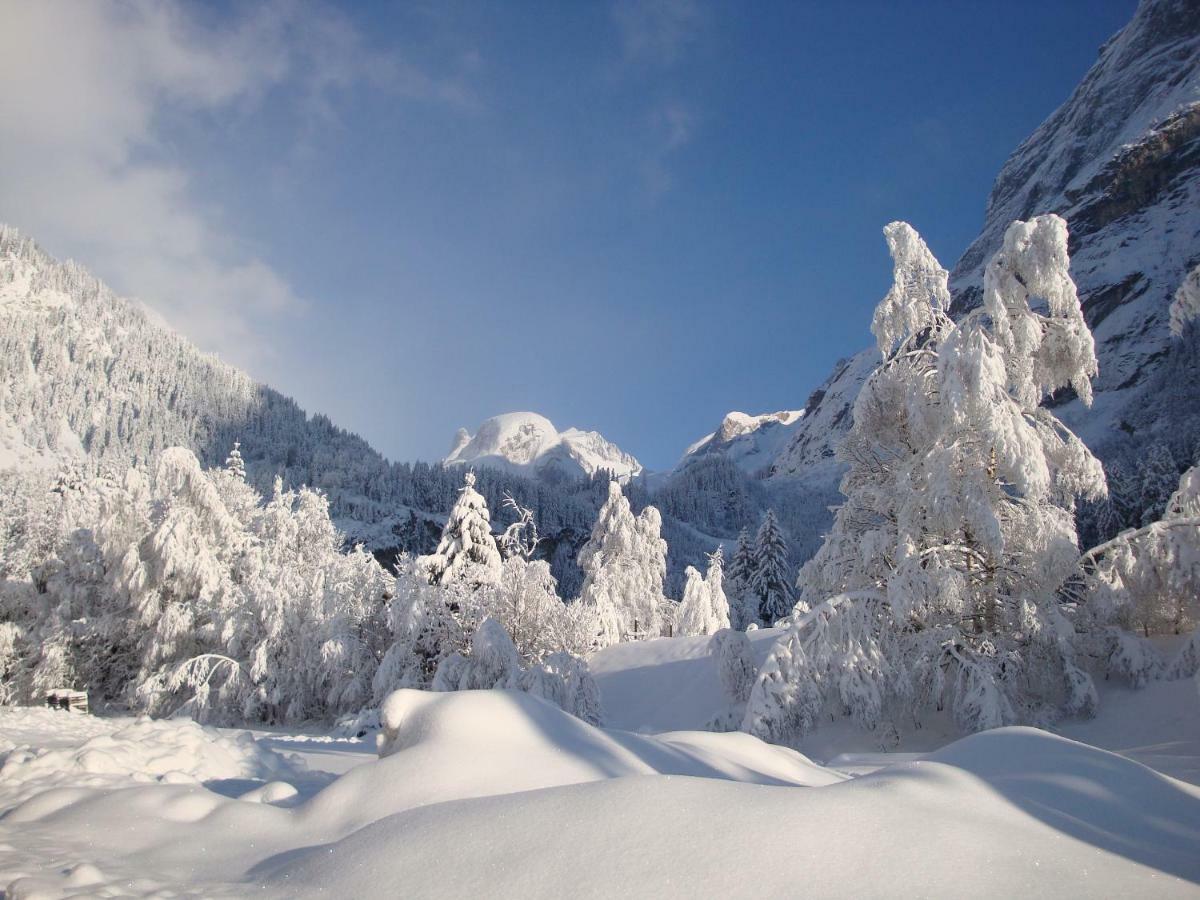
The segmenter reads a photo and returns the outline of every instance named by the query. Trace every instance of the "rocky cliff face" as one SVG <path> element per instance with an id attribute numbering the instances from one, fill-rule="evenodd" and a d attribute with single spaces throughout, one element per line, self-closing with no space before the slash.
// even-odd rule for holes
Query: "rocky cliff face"
<path id="1" fill-rule="evenodd" d="M 1188 271 L 1200 262 L 1200 3 L 1195 0 L 1143 0 L 1130 24 L 1102 47 L 1097 62 L 1071 96 L 1009 157 L 990 194 L 983 230 L 956 265 L 951 278 L 955 312 L 964 312 L 980 302 L 984 264 L 999 246 L 1008 223 L 1052 211 L 1066 218 L 1071 232 L 1072 273 L 1097 344 L 1100 369 L 1094 406 L 1087 410 L 1071 396 L 1054 398 L 1058 413 L 1103 459 L 1134 458 L 1149 444 L 1166 442 L 1182 466 L 1200 434 L 1200 398 L 1196 394 L 1195 348 L 1172 337 L 1168 327 L 1169 302 Z M 771 467 L 771 475 L 815 479 L 837 477 L 827 461 L 849 426 L 854 397 L 878 356 L 870 349 L 841 364 L 816 394 L 825 410 L 810 408 L 792 441 Z"/>

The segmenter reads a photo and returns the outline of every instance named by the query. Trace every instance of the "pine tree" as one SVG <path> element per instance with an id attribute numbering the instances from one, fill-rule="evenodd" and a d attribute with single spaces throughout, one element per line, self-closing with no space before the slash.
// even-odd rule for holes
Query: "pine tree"
<path id="1" fill-rule="evenodd" d="M 1180 474 L 1173 455 L 1169 447 L 1160 440 L 1150 446 L 1139 466 L 1140 482 L 1140 491 L 1139 504 L 1141 512 L 1141 521 L 1134 524 L 1146 525 L 1162 517 L 1167 501 L 1176 487 Z"/>
<path id="2" fill-rule="evenodd" d="M 753 581 L 756 568 L 754 544 L 747 529 L 743 528 L 739 533 L 735 552 L 725 573 L 725 589 L 729 599 L 731 626 L 742 632 L 758 618 L 757 601 L 750 587 Z"/>
<path id="3" fill-rule="evenodd" d="M 231 450 L 225 462 L 225 470 L 232 476 L 245 482 L 246 474 L 244 463 L 240 449 L 240 441 L 235 441 Z"/>
<path id="4" fill-rule="evenodd" d="M 500 579 L 502 561 L 495 539 L 491 532 L 489 512 L 485 499 L 475 490 L 476 476 L 473 471 L 467 471 L 456 502 L 449 515 L 438 546 L 432 555 L 421 557 L 419 561 L 432 584 L 443 584 L 462 577 L 474 584 L 493 584 Z"/>
<path id="5" fill-rule="evenodd" d="M 787 557 L 788 551 L 786 542 L 773 511 L 769 509 L 766 514 L 757 534 L 756 540 L 754 569 L 751 589 L 758 601 L 758 617 L 769 626 L 790 614 L 794 603 Z"/>

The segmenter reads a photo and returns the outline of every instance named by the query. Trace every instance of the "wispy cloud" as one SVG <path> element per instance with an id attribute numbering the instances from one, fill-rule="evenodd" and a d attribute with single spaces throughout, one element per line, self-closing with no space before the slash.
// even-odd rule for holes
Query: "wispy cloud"
<path id="1" fill-rule="evenodd" d="M 621 39 L 622 63 L 633 66 L 655 66 L 668 67 L 678 62 L 696 39 L 704 23 L 704 16 L 697 0 L 618 0 L 611 11 Z"/>
<path id="2" fill-rule="evenodd" d="M 407 99 L 469 107 L 475 100 L 462 79 L 438 77 L 393 52 L 375 51 L 342 13 L 306 0 L 278 0 L 246 8 L 231 20 L 204 18 L 200 9 L 172 0 L 130 0 L 118 4 L 75 0 L 39 0 L 35 3 L 5 3 L 0 41 L 0 123 L 0 218 L 23 227 L 52 249 L 82 257 L 121 290 L 142 296 L 176 326 L 201 343 L 246 364 L 257 356 L 253 321 L 301 308 L 303 302 L 283 276 L 255 254 L 252 243 L 230 230 L 174 147 L 166 123 L 171 117 L 227 113 L 250 115 L 284 86 L 300 122 L 334 119 L 336 92 L 361 84 Z"/>
<path id="3" fill-rule="evenodd" d="M 708 11 L 698 0 L 616 0 L 610 8 L 617 38 L 617 53 L 609 75 L 616 84 L 626 86 L 631 82 L 642 86 L 646 106 L 640 135 L 637 139 L 636 164 L 645 199 L 654 204 L 673 187 L 672 158 L 694 137 L 698 116 L 695 102 L 683 98 L 689 93 L 679 74 L 707 25 Z"/>
<path id="4" fill-rule="evenodd" d="M 642 178 L 650 200 L 656 200 L 671 188 L 673 181 L 670 165 L 672 156 L 692 139 L 697 117 L 688 107 L 678 101 L 667 101 L 653 109 L 649 118 L 650 146 L 642 165 Z"/>

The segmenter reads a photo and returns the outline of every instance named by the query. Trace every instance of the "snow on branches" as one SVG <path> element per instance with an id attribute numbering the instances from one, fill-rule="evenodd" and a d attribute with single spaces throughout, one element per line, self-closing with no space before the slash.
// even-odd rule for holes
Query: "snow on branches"
<path id="1" fill-rule="evenodd" d="M 947 317 L 946 275 L 913 229 L 895 222 L 885 230 L 895 263 L 894 285 L 879 307 L 874 324 L 883 359 L 855 401 L 853 427 L 838 452 L 849 467 L 840 487 L 846 498 L 821 549 L 799 573 L 801 605 L 756 680 L 743 728 L 774 740 L 790 740 L 814 726 L 821 711 L 848 715 L 865 728 L 895 724 L 894 716 L 949 708 L 962 729 L 973 730 L 1016 722 L 1041 722 L 1094 709 L 1096 695 L 1089 677 L 1075 661 L 1075 631 L 1061 610 L 1058 589 L 1077 569 L 1078 554 L 1073 512 L 1076 497 L 1101 498 L 1106 491 L 1102 468 L 1080 440 L 1040 404 L 1047 394 L 1069 385 L 1087 403 L 1097 362 L 1068 268 L 1066 223 L 1052 215 L 1012 224 L 985 274 L 984 307 L 956 322 Z"/>
<path id="2" fill-rule="evenodd" d="M 608 499 L 601 509 L 590 537 L 578 556 L 585 578 L 579 602 L 592 609 L 597 617 L 599 630 L 599 646 L 606 646 L 633 638 L 657 637 L 661 631 L 664 601 L 663 586 L 666 573 L 666 543 L 661 537 L 661 516 L 654 507 L 648 506 L 636 517 L 616 480 L 609 482 Z"/>
<path id="3" fill-rule="evenodd" d="M 419 563 L 432 584 L 441 584 L 464 577 L 476 583 L 494 583 L 499 577 L 502 560 L 496 541 L 491 532 L 490 518 L 486 500 L 474 488 L 476 477 L 474 471 L 468 471 L 456 502 L 450 512 L 438 546 L 433 554 L 419 558 Z"/>
<path id="4" fill-rule="evenodd" d="M 705 576 L 701 576 L 697 570 L 689 565 L 686 569 L 684 593 L 676 614 L 675 633 L 681 636 L 710 635 L 729 627 L 729 604 L 723 589 L 723 553 L 720 548 L 708 557 L 709 565 Z"/>

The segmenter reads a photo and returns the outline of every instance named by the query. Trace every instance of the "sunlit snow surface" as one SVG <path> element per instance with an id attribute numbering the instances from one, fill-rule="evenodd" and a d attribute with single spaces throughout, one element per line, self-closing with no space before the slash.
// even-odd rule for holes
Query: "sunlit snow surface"
<path id="1" fill-rule="evenodd" d="M 403 691 L 388 699 L 379 759 L 362 743 L 319 736 L 256 732 L 254 738 L 186 723 L 106 720 L 40 710 L 0 709 L 0 880 L 8 896 L 536 896 L 954 896 L 1053 892 L 1058 895 L 1200 896 L 1200 791 L 1120 756 L 1031 729 L 1004 729 L 964 739 L 922 759 L 907 758 L 856 779 L 745 735 L 677 732 L 652 736 L 593 728 L 528 695 L 498 691 L 434 694 Z M 327 761 L 340 777 L 317 771 Z"/>

